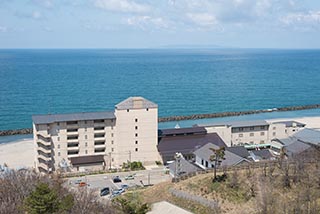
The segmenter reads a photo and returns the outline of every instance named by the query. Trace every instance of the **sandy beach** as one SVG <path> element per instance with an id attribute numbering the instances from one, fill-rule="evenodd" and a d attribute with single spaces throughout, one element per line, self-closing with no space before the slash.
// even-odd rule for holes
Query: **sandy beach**
<path id="1" fill-rule="evenodd" d="M 3 165 L 5 162 L 10 168 L 14 168 L 16 169 L 22 167 L 33 167 L 34 165 L 34 146 L 32 138 L 27 140 L 24 140 L 12 142 L 9 142 L 4 144 L 0 144 L 0 165 Z M 268 122 L 276 122 L 281 121 L 292 120 L 306 124 L 306 128 L 312 128 L 320 131 L 320 117 L 301 117 L 299 118 L 281 118 L 277 119 L 265 120 Z"/>
<path id="2" fill-rule="evenodd" d="M 22 167 L 28 167 L 26 168 L 33 167 L 34 165 L 34 146 L 33 141 L 34 140 L 30 139 L 28 140 L 24 140 L 6 143 L 4 144 L 0 144 L 0 165 L 3 165 L 5 162 L 10 168 L 17 169 L 18 169 Z"/>

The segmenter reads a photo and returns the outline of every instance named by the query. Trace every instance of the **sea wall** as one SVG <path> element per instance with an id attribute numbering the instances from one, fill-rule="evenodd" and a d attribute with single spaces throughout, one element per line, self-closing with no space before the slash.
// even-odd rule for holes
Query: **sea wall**
<path id="1" fill-rule="evenodd" d="M 292 111 L 303 110 L 320 108 L 320 104 L 316 104 L 312 105 L 296 106 L 289 107 L 285 107 L 269 109 L 259 110 L 254 110 L 235 112 L 224 112 L 218 113 L 198 114 L 182 116 L 176 116 L 162 117 L 157 120 L 160 122 L 180 121 L 183 120 L 193 120 L 211 118 L 226 117 L 237 116 L 255 114 L 272 112 L 279 111 Z"/>
<path id="2" fill-rule="evenodd" d="M 8 130 L 0 130 L 0 136 L 15 135 L 31 134 L 32 134 L 32 128 L 26 128 L 22 129 Z"/>
<path id="3" fill-rule="evenodd" d="M 292 111 L 303 110 L 320 108 L 320 104 L 315 104 L 311 105 L 298 106 L 284 107 L 278 108 L 259 110 L 254 110 L 235 112 L 224 112 L 218 113 L 198 114 L 182 116 L 178 116 L 160 117 L 157 122 L 168 122 L 172 121 L 191 120 L 202 119 L 211 118 L 226 117 L 237 116 L 255 114 L 273 112 L 288 111 Z M 23 128 L 25 129 L 4 130 L 0 130 L 0 136 L 14 135 L 25 134 L 32 134 L 32 128 Z"/>

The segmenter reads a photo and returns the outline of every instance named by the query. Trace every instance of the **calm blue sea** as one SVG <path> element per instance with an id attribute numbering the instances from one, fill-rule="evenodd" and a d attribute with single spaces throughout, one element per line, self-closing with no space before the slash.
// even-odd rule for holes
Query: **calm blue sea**
<path id="1" fill-rule="evenodd" d="M 163 49 L 159 50 L 0 50 L 0 130 L 31 127 L 31 115 L 37 114 L 113 110 L 115 104 L 130 96 L 143 96 L 159 104 L 159 116 L 165 116 L 247 110 L 320 103 L 320 50 L 258 50 L 236 49 L 210 50 L 176 50 Z M 320 111 L 311 111 L 311 114 L 320 115 Z"/>

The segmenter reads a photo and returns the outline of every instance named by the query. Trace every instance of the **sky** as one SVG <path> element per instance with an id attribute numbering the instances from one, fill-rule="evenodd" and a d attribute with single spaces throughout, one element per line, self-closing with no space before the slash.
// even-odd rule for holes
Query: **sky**
<path id="1" fill-rule="evenodd" d="M 0 48 L 158 48 L 181 47 L 220 47 L 243 48 L 290 48 L 294 49 L 315 48 L 320 48 L 320 0 L 0 0 Z"/>

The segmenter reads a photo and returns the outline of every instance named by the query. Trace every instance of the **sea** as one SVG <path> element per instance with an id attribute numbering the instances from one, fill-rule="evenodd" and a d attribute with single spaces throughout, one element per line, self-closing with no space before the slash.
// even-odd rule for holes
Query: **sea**
<path id="1" fill-rule="evenodd" d="M 62 49 L 13 49 L 9 50 L 1 49 L 0 54 L 0 130 L 27 128 L 32 126 L 31 116 L 37 114 L 45 114 L 100 111 L 113 110 L 115 105 L 130 96 L 142 96 L 158 104 L 160 117 L 178 115 L 183 115 L 276 108 L 280 107 L 316 104 L 320 104 L 320 50 L 289 50 L 267 49 L 74 49 L 70 50 Z M 249 119 L 267 119 L 269 117 L 320 116 L 320 109 L 295 112 L 278 112 L 249 116 Z M 248 119 L 244 117 L 218 118 L 213 121 Z M 160 128 L 174 127 L 176 122 L 159 124 Z M 179 122 L 179 126 L 189 126 L 200 121 Z M 199 122 L 209 123 L 211 119 Z"/>

